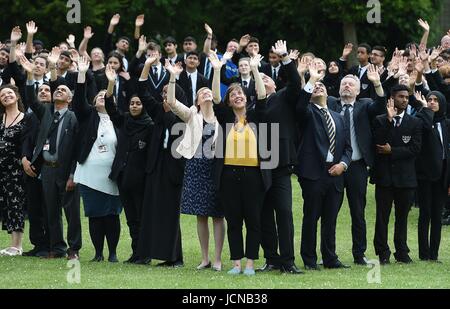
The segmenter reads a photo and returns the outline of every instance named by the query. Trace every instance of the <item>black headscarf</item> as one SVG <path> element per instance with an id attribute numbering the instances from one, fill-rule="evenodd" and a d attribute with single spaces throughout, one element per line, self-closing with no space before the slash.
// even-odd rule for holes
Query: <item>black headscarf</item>
<path id="1" fill-rule="evenodd" d="M 339 64 L 339 62 L 337 61 L 330 61 L 328 64 L 323 82 L 327 89 L 327 94 L 330 96 L 339 97 L 339 95 L 340 83 L 343 76 L 342 71 L 343 71 Z M 339 70 L 337 73 L 330 73 L 329 70 L 330 65 L 332 62 L 336 63 L 337 66 Z"/>
<path id="2" fill-rule="evenodd" d="M 126 114 L 125 125 L 126 133 L 128 136 L 132 136 L 148 128 L 153 122 L 150 116 L 148 115 L 146 110 L 144 106 L 143 107 L 141 113 L 137 116 L 133 116 L 129 113 Z M 133 96 L 131 97 L 135 97 L 137 96 Z"/>
<path id="3" fill-rule="evenodd" d="M 439 104 L 439 111 L 435 112 L 433 122 L 436 123 L 443 121 L 446 117 L 447 108 L 447 104 L 445 96 L 440 92 L 438 91 L 432 91 L 427 94 L 426 98 L 428 101 L 428 98 L 432 95 L 436 96 Z"/>

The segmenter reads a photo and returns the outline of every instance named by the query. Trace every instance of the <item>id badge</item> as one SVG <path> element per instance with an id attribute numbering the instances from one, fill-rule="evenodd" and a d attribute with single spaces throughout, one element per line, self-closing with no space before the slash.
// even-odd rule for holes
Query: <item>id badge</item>
<path id="1" fill-rule="evenodd" d="M 43 151 L 49 151 L 50 149 L 50 145 L 48 140 L 47 140 L 43 147 Z"/>
<path id="2" fill-rule="evenodd" d="M 107 146 L 105 145 L 102 145 L 98 146 L 98 149 L 99 153 L 104 153 L 108 151 Z"/>

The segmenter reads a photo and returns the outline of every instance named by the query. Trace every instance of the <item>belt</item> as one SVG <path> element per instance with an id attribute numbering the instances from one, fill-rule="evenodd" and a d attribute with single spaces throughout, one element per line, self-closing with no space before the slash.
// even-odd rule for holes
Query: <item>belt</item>
<path id="1" fill-rule="evenodd" d="M 56 161 L 44 161 L 44 165 L 49 167 L 56 168 L 57 168 L 61 165 Z"/>

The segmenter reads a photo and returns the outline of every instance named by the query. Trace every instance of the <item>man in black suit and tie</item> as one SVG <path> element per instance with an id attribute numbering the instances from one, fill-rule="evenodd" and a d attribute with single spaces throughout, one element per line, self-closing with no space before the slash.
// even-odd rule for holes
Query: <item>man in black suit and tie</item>
<path id="1" fill-rule="evenodd" d="M 364 257 L 367 246 L 365 212 L 368 174 L 368 168 L 372 168 L 374 159 L 371 124 L 375 116 L 385 113 L 386 107 L 386 100 L 382 86 L 380 81 L 380 77 L 374 65 L 370 65 L 366 73 L 371 83 L 373 84 L 377 94 L 377 99 L 374 101 L 368 98 L 356 99 L 360 91 L 360 80 L 355 75 L 347 75 L 341 80 L 340 87 L 340 98 L 328 97 L 328 108 L 342 115 L 350 131 L 351 144 L 353 152 L 352 155 L 352 162 L 344 176 L 344 184 L 346 189 L 348 202 L 352 221 L 352 240 L 353 244 L 352 251 L 355 263 L 361 265 L 366 265 L 368 260 Z"/>
<path id="2" fill-rule="evenodd" d="M 307 89 L 313 89 L 311 94 L 302 89 L 297 106 L 297 115 L 301 133 L 300 146 L 298 150 L 297 171 L 298 179 L 302 189 L 302 194 L 304 202 L 301 247 L 301 254 L 306 269 L 318 270 L 316 248 L 317 222 L 321 218 L 321 250 L 324 268 L 347 268 L 350 267 L 341 263 L 336 254 L 335 235 L 337 216 L 341 205 L 344 186 L 344 173 L 351 163 L 352 151 L 350 141 L 349 129 L 341 115 L 327 108 L 327 94 L 325 85 L 319 81 L 322 76 L 319 72 L 319 65 L 314 63 L 309 67 L 310 77 Z"/>
<path id="3" fill-rule="evenodd" d="M 391 252 L 388 243 L 388 224 L 393 202 L 395 206 L 395 223 L 394 242 L 396 251 L 394 255 L 398 262 L 408 263 L 412 262 L 407 244 L 407 219 L 411 204 L 411 199 L 417 184 L 415 161 L 420 152 L 422 143 L 422 131 L 424 127 L 431 126 L 431 121 L 433 114 L 431 110 L 425 107 L 421 110 L 424 116 L 422 120 L 407 114 L 406 109 L 408 105 L 409 95 L 408 87 L 403 85 L 396 85 L 391 90 L 391 97 L 388 101 L 387 108 L 387 113 L 376 117 L 373 123 L 373 131 L 376 148 L 376 153 L 374 165 L 373 182 L 375 183 L 376 221 L 374 241 L 375 253 L 379 256 L 380 264 L 389 264 Z"/>
<path id="4" fill-rule="evenodd" d="M 372 84 L 367 77 L 367 70 L 370 64 L 369 61 L 370 55 L 372 50 L 370 45 L 366 43 L 362 43 L 358 46 L 357 53 L 357 59 L 360 65 L 355 66 L 350 69 L 348 73 L 356 76 L 360 79 L 361 83 L 361 90 L 357 98 L 376 98 L 374 86 L 373 88 Z"/>
<path id="5" fill-rule="evenodd" d="M 78 189 L 73 180 L 73 176 L 76 165 L 76 137 L 78 130 L 78 123 L 74 113 L 67 108 L 72 99 L 72 93 L 66 85 L 59 85 L 53 95 L 53 104 L 44 104 L 36 99 L 31 74 L 28 74 L 26 94 L 30 101 L 31 108 L 40 121 L 39 133 L 36 142 L 36 146 L 31 161 L 34 170 L 41 173 L 45 209 L 46 223 L 48 227 L 50 243 L 50 251 L 47 258 L 56 258 L 68 256 L 69 259 L 78 259 L 78 253 L 81 247 L 80 200 Z M 68 224 L 68 235 L 69 249 L 64 239 L 61 212 L 64 209 Z"/>
<path id="6" fill-rule="evenodd" d="M 277 91 L 279 91 L 286 86 L 286 67 L 282 62 L 282 58 L 276 53 L 275 53 L 272 48 L 269 52 L 269 64 L 262 66 L 260 71 L 267 75 L 271 77 L 274 82 L 275 82 Z"/>
<path id="7" fill-rule="evenodd" d="M 186 70 L 181 73 L 177 81 L 177 83 L 184 91 L 186 95 L 188 104 L 189 107 L 193 105 L 195 101 L 196 95 L 198 90 L 204 87 L 208 87 L 209 82 L 203 75 L 199 73 L 197 69 L 199 65 L 199 56 L 197 52 L 189 52 L 185 60 Z"/>
<path id="8" fill-rule="evenodd" d="M 167 59 L 168 59 L 172 65 L 174 65 L 179 62 L 184 62 L 184 58 L 182 54 L 177 54 L 177 43 L 174 37 L 168 36 L 163 42 L 163 46 L 165 51 L 167 55 L 162 61 L 164 63 L 166 58 Z"/>
<path id="9" fill-rule="evenodd" d="M 262 73 L 267 95 L 267 121 L 272 124 L 279 124 L 279 136 L 275 137 L 279 145 L 271 145 L 271 149 L 278 146 L 278 164 L 272 171 L 272 185 L 266 193 L 261 218 L 262 239 L 261 244 L 264 250 L 264 255 L 267 263 L 259 270 L 266 271 L 279 268 L 283 273 L 298 274 L 302 273 L 294 264 L 294 228 L 292 212 L 292 197 L 291 178 L 296 162 L 296 147 L 298 143 L 298 132 L 296 122 L 296 104 L 301 88 L 300 77 L 297 72 L 295 63 L 289 58 L 285 41 L 278 41 L 272 49 L 282 61 L 287 70 L 287 86 L 276 93 L 276 84 L 267 74 Z M 266 140 L 272 140 L 270 133 Z M 274 211 L 276 215 L 276 224 L 274 217 Z"/>

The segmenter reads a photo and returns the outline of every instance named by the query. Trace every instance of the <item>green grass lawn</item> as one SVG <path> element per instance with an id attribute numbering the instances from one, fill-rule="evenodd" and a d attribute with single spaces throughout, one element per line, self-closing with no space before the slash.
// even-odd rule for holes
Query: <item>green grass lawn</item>
<path id="1" fill-rule="evenodd" d="M 277 272 L 262 274 L 249 278 L 245 276 L 230 276 L 224 271 L 218 273 L 210 270 L 198 271 L 194 268 L 199 264 L 201 257 L 196 231 L 196 217 L 183 215 L 182 222 L 183 246 L 185 267 L 176 269 L 155 268 L 155 262 L 150 266 L 127 265 L 122 263 L 113 264 L 106 262 L 96 263 L 88 262 L 95 254 L 89 237 L 86 218 L 83 218 L 83 247 L 81 251 L 80 284 L 69 284 L 66 279 L 69 269 L 66 260 L 42 260 L 37 258 L 19 257 L 0 257 L 0 288 L 170 288 L 255 288 L 371 288 L 450 288 L 450 227 L 443 227 L 440 257 L 443 264 L 437 264 L 419 261 L 418 256 L 417 234 L 418 208 L 413 208 L 409 216 L 408 242 L 414 263 L 409 265 L 395 264 L 381 267 L 380 274 L 381 283 L 368 283 L 367 276 L 370 269 L 362 266 L 354 266 L 351 251 L 351 222 L 347 203 L 345 202 L 339 215 L 337 227 L 337 252 L 342 262 L 352 265 L 352 269 L 312 271 L 300 276 L 284 275 Z M 293 178 L 294 197 L 295 249 L 297 266 L 303 266 L 300 256 L 301 207 L 302 203 L 298 182 Z M 371 185 L 368 191 L 368 202 L 366 214 L 368 233 L 368 250 L 366 255 L 370 259 L 375 258 L 372 242 L 374 233 L 375 217 L 375 208 L 373 188 Z M 122 233 L 118 251 L 119 260 L 123 261 L 129 257 L 130 249 L 130 239 L 124 215 L 122 218 Z M 224 269 L 228 270 L 231 265 L 229 261 L 229 249 L 226 241 L 223 255 Z M 0 236 L 0 247 L 4 248 L 9 245 L 8 235 L 3 232 Z M 391 218 L 390 231 L 390 245 L 393 250 L 393 218 Z M 24 250 L 32 249 L 27 236 L 24 243 Z M 261 251 L 257 267 L 264 263 Z M 213 240 L 209 239 L 212 246 Z"/>

